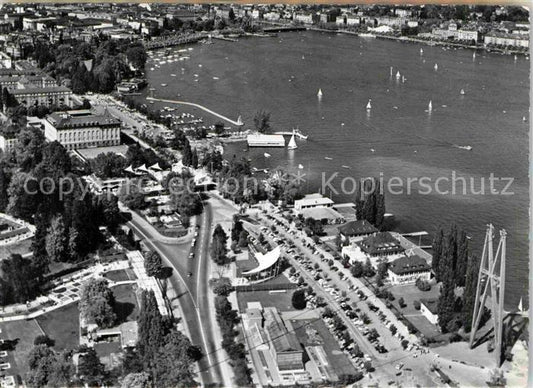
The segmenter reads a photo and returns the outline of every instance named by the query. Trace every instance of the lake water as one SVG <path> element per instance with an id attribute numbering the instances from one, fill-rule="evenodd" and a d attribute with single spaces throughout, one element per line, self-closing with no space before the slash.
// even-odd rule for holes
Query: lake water
<path id="1" fill-rule="evenodd" d="M 383 176 L 385 183 L 393 177 L 403 180 L 403 195 L 386 194 L 387 211 L 394 214 L 399 232 L 424 231 L 433 233 L 439 225 L 448 226 L 454 221 L 471 236 L 471 249 L 481 255 L 486 226 L 489 222 L 507 231 L 507 308 L 515 307 L 520 297 L 526 298 L 528 286 L 528 124 L 521 119 L 529 116 L 529 60 L 478 51 L 474 60 L 471 50 L 444 50 L 440 47 L 313 32 L 279 34 L 276 38 L 241 39 L 238 43 L 218 41 L 211 45 L 195 45 L 187 54 L 191 59 L 163 65 L 147 74 L 156 97 L 177 99 L 198 103 L 235 120 L 241 114 L 246 128 L 253 128 L 253 115 L 261 108 L 270 112 L 273 130 L 290 130 L 297 126 L 310 140 L 297 140 L 298 150 L 270 149 L 271 158 L 264 158 L 264 149 L 246 149 L 244 142 L 226 146 L 226 156 L 241 155 L 252 159 L 255 167 L 272 169 L 278 166 L 297 171 L 299 164 L 303 165 L 309 191 L 318 191 L 324 173 L 326 178 L 338 173 L 332 184 L 338 192 L 343 177 Z M 492 195 L 489 180 L 491 173 L 496 177 L 514 178 L 509 195 Z M 435 188 L 438 177 L 441 193 L 420 194 L 421 184 L 411 183 L 412 192 L 407 194 L 407 178 L 423 178 Z M 484 178 L 485 194 L 463 193 L 463 181 L 456 180 L 456 194 L 444 193 L 452 188 L 452 173 L 459 179 L 474 180 L 474 189 L 478 193 Z M 353 201 L 353 195 L 327 190 L 336 202 Z M 405 77 L 405 83 L 389 75 L 391 66 Z M 204 112 L 182 108 L 212 122 L 216 120 Z M 507 183 L 498 180 L 493 187 L 501 193 Z M 372 109 L 368 113 L 364 106 L 372 98 Z M 323 93 L 321 101 L 316 97 L 319 87 Z M 471 152 L 457 146 L 472 146 Z M 433 107 L 431 113 L 427 112 L 430 99 Z"/>

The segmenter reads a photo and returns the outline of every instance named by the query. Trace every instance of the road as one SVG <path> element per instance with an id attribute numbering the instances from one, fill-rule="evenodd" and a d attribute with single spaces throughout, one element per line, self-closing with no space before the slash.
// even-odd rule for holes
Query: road
<path id="1" fill-rule="evenodd" d="M 208 287 L 207 282 L 208 271 L 206 267 L 207 263 L 206 256 L 208 242 L 210 234 L 210 221 L 211 213 L 210 206 L 206 206 L 205 210 L 199 220 L 199 241 L 194 248 L 196 251 L 201 250 L 205 253 L 194 260 L 188 259 L 190 251 L 190 242 L 182 244 L 168 244 L 160 242 L 153 234 L 139 223 L 133 220 L 128 223 L 139 236 L 143 239 L 147 246 L 160 254 L 165 264 L 173 269 L 170 279 L 171 285 L 176 291 L 186 327 L 192 343 L 202 349 L 204 356 L 198 363 L 199 375 L 203 385 L 217 384 L 223 381 L 216 349 L 218 345 L 214 343 L 211 324 L 213 320 L 209 318 L 210 314 L 205 293 Z M 198 276 L 187 276 L 189 272 Z"/>

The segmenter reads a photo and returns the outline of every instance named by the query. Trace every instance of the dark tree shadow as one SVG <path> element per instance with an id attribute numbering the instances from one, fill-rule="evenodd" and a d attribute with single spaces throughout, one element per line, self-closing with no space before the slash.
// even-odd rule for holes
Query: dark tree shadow
<path id="1" fill-rule="evenodd" d="M 166 279 L 171 277 L 173 272 L 173 269 L 170 267 L 163 267 L 159 276 L 160 279 Z"/>
<path id="2" fill-rule="evenodd" d="M 135 308 L 135 304 L 128 302 L 117 302 L 116 301 L 114 310 L 117 316 L 117 321 L 119 324 L 125 322 L 130 315 L 131 315 Z"/>

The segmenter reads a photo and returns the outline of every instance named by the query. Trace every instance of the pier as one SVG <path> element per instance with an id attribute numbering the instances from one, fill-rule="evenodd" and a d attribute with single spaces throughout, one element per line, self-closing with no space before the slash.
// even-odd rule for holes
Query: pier
<path id="1" fill-rule="evenodd" d="M 244 125 L 244 123 L 232 120 L 227 117 L 213 111 L 199 104 L 189 102 L 172 100 L 162 99 L 150 97 L 145 98 L 150 101 L 155 101 L 168 103 L 175 104 L 192 106 L 200 109 L 215 116 L 228 122 L 233 125 L 240 127 Z"/>
<path id="2" fill-rule="evenodd" d="M 199 33 L 195 34 L 177 35 L 169 37 L 162 39 L 153 40 L 149 41 L 144 41 L 143 44 L 146 50 L 151 50 L 169 47 L 198 42 L 203 39 L 207 38 L 207 35 Z"/>
<path id="3" fill-rule="evenodd" d="M 292 136 L 293 132 L 293 131 L 277 131 L 279 132 L 275 132 L 272 134 L 287 136 Z M 307 140 L 308 136 L 303 134 L 297 129 L 294 131 L 295 136 L 296 136 L 301 139 L 306 140 Z"/>
<path id="4" fill-rule="evenodd" d="M 271 27 L 262 29 L 264 33 L 284 32 L 297 31 L 304 31 L 308 29 L 306 27 L 296 26 L 279 26 L 275 27 Z"/>

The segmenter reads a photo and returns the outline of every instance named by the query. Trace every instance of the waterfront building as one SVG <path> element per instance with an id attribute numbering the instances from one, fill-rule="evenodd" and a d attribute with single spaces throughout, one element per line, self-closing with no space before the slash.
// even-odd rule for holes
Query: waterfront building
<path id="1" fill-rule="evenodd" d="M 435 325 L 439 324 L 438 323 L 438 310 L 437 308 L 438 304 L 438 300 L 436 299 L 420 299 L 421 308 L 420 309 L 422 315 L 431 323 Z"/>
<path id="2" fill-rule="evenodd" d="M 392 285 L 415 283 L 419 279 L 429 281 L 431 276 L 431 268 L 424 259 L 416 255 L 411 256 L 404 256 L 390 263 L 388 270 L 388 275 Z"/>
<path id="3" fill-rule="evenodd" d="M 404 252 L 404 248 L 403 248 L 398 240 L 392 236 L 392 234 L 388 232 L 381 232 L 374 235 L 368 237 L 361 241 L 356 243 L 361 249 L 365 253 L 371 257 L 379 257 L 395 255 Z"/>
<path id="4" fill-rule="evenodd" d="M 372 224 L 365 220 L 354 220 L 356 221 L 351 221 L 337 228 L 343 240 L 352 240 L 355 238 L 365 237 L 376 234 L 378 231 Z"/>
<path id="5" fill-rule="evenodd" d="M 318 193 L 310 194 L 304 196 L 304 198 L 294 201 L 294 210 L 300 210 L 312 208 L 325 207 L 332 207 L 334 203 L 330 198 L 325 197 Z"/>
<path id="6" fill-rule="evenodd" d="M 285 140 L 283 135 L 273 135 L 257 134 L 247 135 L 247 140 L 248 146 L 253 147 L 285 147 Z"/>
<path id="7" fill-rule="evenodd" d="M 293 20 L 304 24 L 313 24 L 313 14 L 309 13 L 295 13 L 293 16 Z"/>
<path id="8" fill-rule="evenodd" d="M 110 146 L 115 146 L 120 144 L 120 135 L 121 121 L 111 115 L 106 111 L 102 114 L 95 114 L 88 110 L 76 110 L 78 111 L 55 112 L 51 114 L 43 121 L 45 128 L 45 136 L 50 141 L 58 141 L 68 150 L 74 150 L 80 148 L 86 148 Z"/>
<path id="9" fill-rule="evenodd" d="M 346 222 L 346 220 L 343 215 L 338 212 L 334 209 L 329 207 L 314 207 L 301 209 L 299 212 L 305 219 L 312 218 L 319 221 L 323 224 L 340 224 Z"/>
<path id="10" fill-rule="evenodd" d="M 529 48 L 529 35 L 503 33 L 497 32 L 491 32 L 484 36 L 484 43 L 487 47 L 487 45 L 503 46 L 505 47 L 512 46 L 525 48 Z"/>

